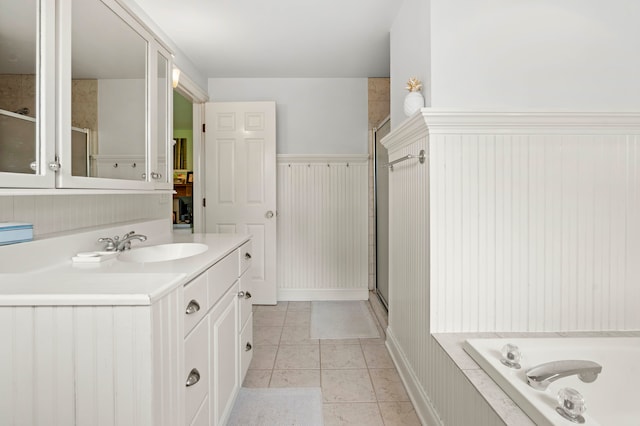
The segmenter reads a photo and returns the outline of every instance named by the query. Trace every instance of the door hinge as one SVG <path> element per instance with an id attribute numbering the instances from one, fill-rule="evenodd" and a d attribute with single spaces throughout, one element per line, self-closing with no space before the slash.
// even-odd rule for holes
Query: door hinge
<path id="1" fill-rule="evenodd" d="M 204 122 L 202 125 L 202 131 L 203 133 L 206 132 L 206 125 Z"/>
<path id="2" fill-rule="evenodd" d="M 203 198 L 202 201 L 202 206 L 205 207 L 206 207 L 206 198 Z"/>

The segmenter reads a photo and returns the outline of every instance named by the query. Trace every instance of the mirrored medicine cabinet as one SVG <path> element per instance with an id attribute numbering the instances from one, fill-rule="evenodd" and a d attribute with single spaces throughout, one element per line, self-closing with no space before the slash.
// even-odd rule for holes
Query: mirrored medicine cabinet
<path id="1" fill-rule="evenodd" d="M 170 157 L 172 112 L 171 67 L 171 53 L 146 26 L 115 0 L 0 0 L 0 188 L 79 188 L 143 190 L 172 189 L 172 174 Z"/>

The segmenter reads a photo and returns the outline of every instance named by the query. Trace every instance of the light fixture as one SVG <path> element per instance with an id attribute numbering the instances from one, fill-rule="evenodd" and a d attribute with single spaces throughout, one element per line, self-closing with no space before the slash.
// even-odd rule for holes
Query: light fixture
<path id="1" fill-rule="evenodd" d="M 175 88 L 177 87 L 179 83 L 180 73 L 181 73 L 180 69 L 176 68 L 173 68 L 172 73 L 172 87 Z"/>

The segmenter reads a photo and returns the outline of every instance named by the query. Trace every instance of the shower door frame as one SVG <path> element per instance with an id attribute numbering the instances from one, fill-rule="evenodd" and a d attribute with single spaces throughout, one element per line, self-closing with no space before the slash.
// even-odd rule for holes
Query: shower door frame
<path id="1" fill-rule="evenodd" d="M 383 306 L 388 311 L 389 286 L 388 271 L 388 250 L 386 254 L 386 258 L 387 268 L 386 293 L 380 291 L 380 263 L 379 242 L 380 237 L 378 230 L 379 223 L 378 212 L 379 205 L 378 186 L 378 164 L 377 153 L 378 133 L 381 128 L 386 125 L 390 125 L 391 116 L 386 116 L 377 126 L 373 128 L 373 158 L 373 184 L 374 188 L 373 192 L 374 216 L 375 254 L 375 293 Z M 388 232 L 388 220 L 387 222 L 387 234 Z"/>

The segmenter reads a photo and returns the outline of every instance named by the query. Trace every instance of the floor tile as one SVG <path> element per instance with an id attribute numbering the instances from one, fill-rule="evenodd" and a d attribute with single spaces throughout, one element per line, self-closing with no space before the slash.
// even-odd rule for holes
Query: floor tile
<path id="1" fill-rule="evenodd" d="M 288 308 L 288 303 L 290 303 L 285 301 L 281 301 L 274 305 L 254 305 L 254 307 L 256 312 L 275 311 L 286 311 Z"/>
<path id="2" fill-rule="evenodd" d="M 379 426 L 383 425 L 381 414 L 377 404 L 375 403 L 324 403 L 323 408 L 324 426 L 351 426 L 356 425 Z"/>
<path id="3" fill-rule="evenodd" d="M 275 363 L 275 369 L 320 369 L 319 350 L 319 345 L 281 345 L 279 348 Z"/>
<path id="4" fill-rule="evenodd" d="M 286 315 L 285 324 L 287 326 L 305 326 L 309 327 L 310 323 L 310 311 L 288 311 Z"/>
<path id="5" fill-rule="evenodd" d="M 242 386 L 249 388 L 262 388 L 269 387 L 269 383 L 272 375 L 272 370 L 263 370 L 249 369 L 246 375 Z"/>
<path id="6" fill-rule="evenodd" d="M 288 311 L 310 311 L 311 309 L 311 302 L 307 301 L 291 301 L 289 302 L 288 303 Z"/>
<path id="7" fill-rule="evenodd" d="M 321 368 L 334 369 L 343 369 L 366 368 L 366 365 L 362 350 L 360 345 L 353 345 L 343 344 L 341 345 L 321 345 L 320 350 Z"/>
<path id="8" fill-rule="evenodd" d="M 252 359 L 250 364 L 249 369 L 259 369 L 264 370 L 269 369 L 273 369 L 274 363 L 278 350 L 278 346 L 273 345 L 269 346 L 254 346 L 253 351 L 254 351 Z"/>
<path id="9" fill-rule="evenodd" d="M 253 315 L 253 324 L 256 326 L 283 326 L 286 314 L 286 311 L 256 311 Z"/>
<path id="10" fill-rule="evenodd" d="M 308 370 L 302 369 L 300 370 L 273 370 L 270 385 L 270 387 L 320 387 L 320 369 L 312 369 Z"/>
<path id="11" fill-rule="evenodd" d="M 379 402 L 379 407 L 385 426 L 420 426 L 421 423 L 411 403 L 412 402 Z"/>
<path id="12" fill-rule="evenodd" d="M 280 340 L 280 344 L 286 345 L 295 344 L 318 344 L 319 340 L 317 339 L 311 339 L 309 336 L 310 332 L 308 324 L 305 326 L 284 326 L 282 330 L 282 334 Z"/>
<path id="13" fill-rule="evenodd" d="M 372 402 L 376 401 L 374 390 L 367 369 L 355 369 L 349 370 L 345 369 L 337 370 L 331 370 L 323 369 L 321 372 L 321 385 L 324 402 Z"/>
<path id="14" fill-rule="evenodd" d="M 409 401 L 409 399 L 400 377 L 395 369 L 370 369 L 369 371 L 376 395 L 378 401 Z"/>
<path id="15" fill-rule="evenodd" d="M 387 346 L 376 344 L 372 344 L 368 345 L 363 345 L 362 347 L 365 358 L 368 368 L 395 368 L 395 367 L 386 347 Z"/>
<path id="16" fill-rule="evenodd" d="M 360 343 L 360 339 L 354 338 L 356 339 L 320 339 L 320 343 L 326 345 L 345 344 L 353 345 L 351 344 L 359 345 Z"/>
<path id="17" fill-rule="evenodd" d="M 276 326 L 260 326 L 254 325 L 253 330 L 253 343 L 258 346 L 263 345 L 277 345 L 279 344 L 282 332 L 282 327 Z"/>

